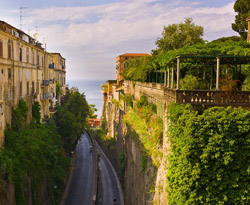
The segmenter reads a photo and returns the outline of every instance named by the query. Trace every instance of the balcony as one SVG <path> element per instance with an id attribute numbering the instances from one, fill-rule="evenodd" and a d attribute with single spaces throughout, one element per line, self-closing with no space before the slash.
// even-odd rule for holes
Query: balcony
<path id="1" fill-rule="evenodd" d="M 108 86 L 106 84 L 102 84 L 101 87 L 101 92 L 103 93 L 107 93 L 108 89 Z"/>
<path id="2" fill-rule="evenodd" d="M 48 86 L 50 82 L 49 80 L 42 80 L 42 81 L 41 85 L 44 86 Z"/>
<path id="3" fill-rule="evenodd" d="M 56 64 L 52 63 L 53 64 L 49 64 L 49 68 L 52 69 L 56 69 Z"/>
<path id="4" fill-rule="evenodd" d="M 50 84 L 54 84 L 55 83 L 55 79 L 51 79 L 49 80 Z"/>
<path id="5" fill-rule="evenodd" d="M 41 94 L 41 100 L 46 100 L 51 99 L 51 97 L 50 93 L 44 93 L 46 94 Z"/>

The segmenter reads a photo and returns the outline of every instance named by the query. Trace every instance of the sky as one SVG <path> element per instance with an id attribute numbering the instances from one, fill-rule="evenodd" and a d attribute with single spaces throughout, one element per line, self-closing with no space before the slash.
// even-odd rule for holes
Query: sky
<path id="1" fill-rule="evenodd" d="M 183 22 L 187 17 L 191 17 L 196 24 L 204 27 L 204 39 L 209 41 L 226 36 L 238 35 L 230 28 L 236 15 L 233 9 L 234 1 L 230 0 L 126 0 L 21 0 L 0 0 L 0 20 L 4 21 L 18 28 L 20 27 L 20 7 L 27 7 L 22 9 L 23 17 L 23 30 L 32 36 L 37 32 L 39 35 L 38 40 L 45 45 L 48 52 L 60 52 L 66 59 L 67 79 L 76 81 L 81 80 L 102 80 L 115 79 L 115 58 L 119 55 L 125 53 L 148 53 L 155 48 L 155 40 L 160 37 L 164 26 L 175 23 Z"/>

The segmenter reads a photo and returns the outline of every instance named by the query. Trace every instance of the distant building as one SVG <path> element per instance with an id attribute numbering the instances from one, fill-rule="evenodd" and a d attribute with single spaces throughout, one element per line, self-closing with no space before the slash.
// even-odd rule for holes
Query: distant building
<path id="1" fill-rule="evenodd" d="M 0 148 L 4 141 L 4 130 L 7 124 L 11 124 L 12 107 L 16 107 L 20 99 L 24 99 L 29 107 L 28 120 L 31 121 L 32 115 L 32 105 L 35 101 L 39 102 L 41 109 L 41 117 L 43 118 L 46 116 L 50 117 L 55 111 L 54 107 L 56 99 L 56 72 L 62 72 L 56 70 L 56 64 L 60 64 L 58 61 L 60 54 L 51 54 L 45 51 L 41 43 L 24 32 L 3 21 L 0 21 Z M 63 69 L 63 85 L 65 85 L 65 60 L 63 57 L 62 66 L 57 67 Z"/>
<path id="2" fill-rule="evenodd" d="M 119 55 L 116 59 L 116 76 L 117 84 L 119 85 L 121 81 L 125 80 L 124 79 L 122 75 L 124 71 L 124 65 L 125 61 L 136 57 L 149 56 L 150 56 L 150 54 L 144 53 L 124 53 L 126 54 Z"/>
<path id="3" fill-rule="evenodd" d="M 90 119 L 89 118 L 88 123 L 90 126 L 91 127 L 99 127 L 100 125 L 100 119 Z"/>
<path id="4" fill-rule="evenodd" d="M 248 23 L 248 29 L 247 42 L 249 42 L 250 44 L 250 18 L 249 16 L 246 20 Z"/>

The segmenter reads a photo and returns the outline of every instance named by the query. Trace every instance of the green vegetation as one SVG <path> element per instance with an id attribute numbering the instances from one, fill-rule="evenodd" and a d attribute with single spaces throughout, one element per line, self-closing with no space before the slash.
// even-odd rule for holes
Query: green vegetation
<path id="1" fill-rule="evenodd" d="M 140 100 L 137 102 L 137 106 L 136 107 L 135 105 L 133 109 L 128 109 L 126 114 L 124 116 L 124 123 L 127 123 L 133 130 L 137 135 L 137 139 L 143 146 L 146 152 L 146 154 L 144 157 L 148 155 L 152 158 L 153 164 L 157 167 L 159 166 L 161 158 L 162 155 L 160 150 L 159 149 L 161 145 L 162 141 L 163 133 L 163 123 L 161 119 L 161 118 L 156 115 L 156 105 L 152 104 L 148 104 L 146 96 L 141 96 Z M 143 163 L 143 168 L 145 164 L 146 163 Z"/>
<path id="2" fill-rule="evenodd" d="M 204 41 L 202 38 L 204 31 L 203 27 L 194 24 L 192 18 L 186 18 L 185 22 L 184 23 L 168 25 L 166 28 L 165 25 L 162 33 L 162 37 L 157 39 L 156 43 L 155 43 L 157 46 L 156 50 L 151 51 L 155 54 L 158 54 L 166 51 L 178 49 L 184 46 L 188 46 L 193 45 L 199 43 L 204 43 Z"/>
<path id="3" fill-rule="evenodd" d="M 147 163 L 148 157 L 147 153 L 143 153 L 141 159 L 141 172 L 145 171 L 146 167 L 147 167 Z"/>
<path id="4" fill-rule="evenodd" d="M 121 171 L 123 177 L 125 173 L 126 163 L 125 153 L 123 149 L 119 154 L 118 156 L 119 168 Z"/>
<path id="5" fill-rule="evenodd" d="M 162 37 L 156 40 L 157 49 L 152 51 L 153 55 L 151 56 L 140 57 L 127 60 L 125 64 L 125 69 L 123 75 L 126 80 L 145 82 L 158 82 L 163 83 L 163 79 L 162 72 L 167 70 L 167 68 L 176 67 L 176 57 L 188 55 L 195 56 L 212 56 L 225 55 L 248 56 L 250 52 L 250 44 L 245 41 L 247 40 L 236 36 L 220 38 L 211 42 L 207 43 L 202 39 L 203 32 L 203 28 L 194 24 L 191 19 L 186 19 L 185 23 L 175 24 L 164 27 Z M 216 62 L 211 63 L 211 59 L 207 58 L 189 58 L 181 61 L 180 80 L 181 78 L 180 85 L 181 89 L 208 89 L 213 86 L 213 85 Z M 221 87 L 223 84 L 232 85 L 232 89 L 238 89 L 249 90 L 247 84 L 249 80 L 250 73 L 246 71 L 249 70 L 249 65 L 242 65 L 240 69 L 235 63 L 228 63 L 228 65 L 221 65 Z M 248 7 L 245 7 L 246 0 L 240 0 L 242 1 L 237 1 L 235 5 L 242 4 L 241 8 L 243 12 L 250 16 Z M 241 25 L 246 29 L 246 22 L 241 15 L 240 21 L 245 22 Z M 211 75 L 211 69 L 213 69 L 213 73 Z M 238 85 L 233 85 L 234 82 Z M 194 79 L 194 85 L 192 85 L 193 81 Z"/>
<path id="6" fill-rule="evenodd" d="M 250 7 L 249 0 L 236 0 L 235 4 L 234 5 L 234 9 L 237 14 L 235 17 L 235 23 L 232 24 L 232 29 L 240 34 L 241 37 L 245 40 L 247 37 L 247 32 L 248 26 L 246 20 L 250 15 Z"/>
<path id="7" fill-rule="evenodd" d="M 235 109 L 231 108 L 215 107 L 206 110 L 200 114 L 191 109 L 191 105 L 179 105 L 173 104 L 168 107 L 168 119 L 170 123 L 169 128 L 168 137 L 171 147 L 171 153 L 168 159 L 167 175 L 169 202 L 171 204 L 250 204 L 250 192 L 249 188 L 250 174 L 249 166 L 250 152 L 250 112 L 241 108 Z"/>
<path id="8" fill-rule="evenodd" d="M 35 122 L 39 124 L 41 119 L 40 109 L 41 107 L 39 103 L 39 102 L 36 101 L 32 106 L 32 117 L 35 121 Z"/>
<path id="9" fill-rule="evenodd" d="M 18 131 L 24 128 L 26 124 L 27 120 L 28 108 L 26 102 L 22 99 L 21 99 L 18 104 L 17 108 L 12 110 L 12 126 L 13 130 Z"/>
<path id="10" fill-rule="evenodd" d="M 27 198 L 30 190 L 32 193 L 32 204 L 41 204 L 45 202 L 41 193 L 44 186 L 49 194 L 51 204 L 59 204 L 61 195 L 63 191 L 65 180 L 67 176 L 70 163 L 70 155 L 86 124 L 86 120 L 89 115 L 89 106 L 86 101 L 85 96 L 77 91 L 68 90 L 67 98 L 63 100 L 63 105 L 57 107 L 57 112 L 53 119 L 46 119 L 41 125 L 40 120 L 40 106 L 38 102 L 35 102 L 32 107 L 32 114 L 33 120 L 31 124 L 27 124 L 28 112 L 27 104 L 24 100 L 20 100 L 17 107 L 12 111 L 12 124 L 5 132 L 5 145 L 0 154 L 0 192 L 5 193 L 5 189 L 8 184 L 12 183 L 15 188 L 15 197 L 17 205 L 22 205 L 27 204 Z M 28 187 L 29 182 L 31 187 Z"/>
<path id="11" fill-rule="evenodd" d="M 58 80 L 56 82 L 56 96 L 58 99 L 58 96 L 62 94 L 62 88 Z"/>
<path id="12" fill-rule="evenodd" d="M 137 81 L 142 81 L 142 82 L 146 81 L 147 77 L 147 74 L 151 72 L 154 67 L 152 57 L 148 56 L 144 56 L 139 58 L 134 58 L 126 61 L 125 68 L 123 75 L 125 78 L 126 79 Z"/>

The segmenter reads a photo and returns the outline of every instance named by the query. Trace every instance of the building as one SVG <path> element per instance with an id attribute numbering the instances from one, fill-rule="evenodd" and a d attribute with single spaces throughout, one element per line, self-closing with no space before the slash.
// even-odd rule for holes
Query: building
<path id="1" fill-rule="evenodd" d="M 246 20 L 248 23 L 248 28 L 247 41 L 248 42 L 250 43 L 250 18 L 249 16 Z"/>
<path id="2" fill-rule="evenodd" d="M 20 99 L 25 99 L 29 109 L 28 117 L 30 122 L 32 117 L 32 105 L 34 101 L 38 101 L 41 106 L 41 117 L 51 116 L 51 108 L 54 107 L 56 95 L 56 83 L 55 85 L 56 71 L 57 57 L 53 54 L 46 52 L 40 43 L 22 31 L 14 27 L 3 21 L 0 21 L 0 146 L 2 146 L 4 139 L 4 130 L 7 124 L 11 124 L 12 107 L 16 107 Z M 65 83 L 65 59 L 63 60 L 64 74 L 64 85 Z"/>
<path id="3" fill-rule="evenodd" d="M 125 80 L 124 79 L 122 75 L 124 71 L 124 67 L 125 61 L 136 57 L 149 56 L 150 56 L 150 54 L 144 53 L 124 53 L 126 54 L 119 55 L 116 59 L 116 76 L 117 84 L 119 85 L 121 81 Z"/>
<path id="4" fill-rule="evenodd" d="M 66 62 L 65 58 L 62 57 L 60 53 L 52 53 L 53 57 L 53 61 L 55 66 L 55 81 L 58 82 L 62 90 L 62 94 L 61 92 L 59 96 L 57 96 L 57 99 L 60 105 L 61 100 L 61 96 L 66 94 L 66 66 L 65 62 Z"/>

